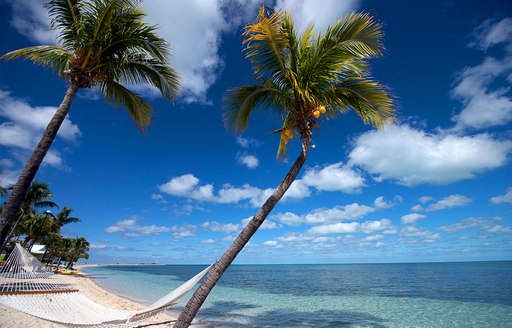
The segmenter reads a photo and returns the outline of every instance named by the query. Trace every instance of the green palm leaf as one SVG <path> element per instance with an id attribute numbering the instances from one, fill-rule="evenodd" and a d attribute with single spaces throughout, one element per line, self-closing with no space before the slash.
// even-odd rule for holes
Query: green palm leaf
<path id="1" fill-rule="evenodd" d="M 104 81 L 99 85 L 99 89 L 107 102 L 113 106 L 125 108 L 129 115 L 140 130 L 144 132 L 150 124 L 153 110 L 149 103 L 148 103 L 141 97 L 119 83 L 112 81 Z"/>

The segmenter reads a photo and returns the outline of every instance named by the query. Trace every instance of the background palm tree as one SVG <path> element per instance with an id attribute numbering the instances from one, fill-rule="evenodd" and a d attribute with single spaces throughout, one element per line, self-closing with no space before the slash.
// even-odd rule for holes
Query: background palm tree
<path id="1" fill-rule="evenodd" d="M 60 227 L 70 223 L 75 223 L 80 222 L 80 219 L 75 217 L 70 217 L 72 210 L 71 208 L 67 207 L 65 207 L 62 211 L 58 213 L 56 217 L 55 217 L 59 226 L 59 230 L 60 232 Z"/>
<path id="2" fill-rule="evenodd" d="M 156 87 L 167 100 L 176 98 L 179 86 L 179 76 L 170 66 L 168 61 L 169 51 L 167 42 L 155 34 L 156 27 L 147 25 L 142 20 L 146 14 L 137 7 L 140 1 L 136 0 L 51 0 L 46 5 L 50 15 L 52 28 L 59 30 L 60 46 L 35 46 L 12 51 L 2 56 L 3 59 L 27 58 L 36 64 L 49 67 L 69 84 L 64 98 L 47 127 L 42 137 L 20 175 L 0 215 L 0 235 L 5 234 L 4 230 L 13 222 L 25 195 L 70 108 L 72 102 L 80 88 L 89 88 L 97 86 L 102 96 L 107 102 L 116 107 L 124 107 L 141 130 L 145 130 L 150 123 L 152 108 L 143 98 L 128 89 L 124 84 L 148 83 Z"/>
<path id="3" fill-rule="evenodd" d="M 228 91 L 225 98 L 226 107 L 225 120 L 227 127 L 236 132 L 246 130 L 252 111 L 261 109 L 276 112 L 283 118 L 282 127 L 274 132 L 280 133 L 278 157 L 286 156 L 286 143 L 296 135 L 301 139 L 302 151 L 283 180 L 212 269 L 187 304 L 174 327 L 179 328 L 188 327 L 211 290 L 237 255 L 241 251 L 294 181 L 308 156 L 313 130 L 318 127 L 324 118 L 334 118 L 350 110 L 354 110 L 364 122 L 379 127 L 394 119 L 393 103 L 384 87 L 370 78 L 366 60 L 381 55 L 383 50 L 381 27 L 372 17 L 364 13 L 350 14 L 326 29 L 323 34 L 313 37 L 313 27 L 309 26 L 301 36 L 297 34 L 292 19 L 286 12 L 268 13 L 262 7 L 256 22 L 246 27 L 243 34 L 246 56 L 251 62 L 256 79 L 256 84 L 235 88 Z"/>
<path id="4" fill-rule="evenodd" d="M 23 222 L 33 219 L 36 214 L 37 210 L 44 208 L 54 208 L 58 207 L 56 203 L 50 200 L 53 196 L 47 183 L 43 183 L 36 181 L 34 181 L 27 192 L 21 204 L 13 224 L 9 224 L 6 229 L 3 230 L 4 234 L 0 235 L 0 255 L 3 250 L 10 237 L 15 234 L 23 234 L 23 232 L 19 231 Z"/>
<path id="5" fill-rule="evenodd" d="M 73 268 L 73 264 L 80 258 L 88 259 L 89 255 L 88 253 L 89 249 L 89 242 L 83 237 L 77 237 L 71 241 L 71 247 L 69 250 L 69 262 L 66 268 L 69 269 Z"/>

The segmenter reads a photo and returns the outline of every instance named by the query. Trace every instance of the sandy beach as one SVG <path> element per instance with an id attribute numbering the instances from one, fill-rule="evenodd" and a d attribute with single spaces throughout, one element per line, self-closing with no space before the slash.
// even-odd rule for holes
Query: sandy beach
<path id="1" fill-rule="evenodd" d="M 97 303 L 111 308 L 123 310 L 136 310 L 144 308 L 145 305 L 120 297 L 108 291 L 94 283 L 92 279 L 86 275 L 56 275 L 60 283 L 71 284 L 73 288 L 77 289 L 86 296 Z M 5 328 L 28 327 L 48 328 L 67 327 L 61 324 L 51 322 L 37 318 L 0 304 L 0 327 Z M 149 324 L 152 327 L 158 328 L 163 327 L 171 327 L 178 314 L 170 311 L 166 311 L 156 316 L 142 321 L 138 327 L 145 327 Z M 208 326 L 207 324 L 195 322 L 191 327 L 195 327 L 199 328 Z"/>

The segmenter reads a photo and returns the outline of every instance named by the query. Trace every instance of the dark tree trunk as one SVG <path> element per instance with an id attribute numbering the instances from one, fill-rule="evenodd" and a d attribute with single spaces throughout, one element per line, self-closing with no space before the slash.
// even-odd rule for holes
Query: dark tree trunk
<path id="1" fill-rule="evenodd" d="M 5 238 L 0 241 L 0 245 L 3 245 L 7 233 L 5 232 L 14 221 L 24 197 L 42 162 L 53 142 L 61 125 L 69 111 L 72 102 L 79 88 L 74 82 L 69 87 L 62 102 L 56 111 L 45 131 L 41 139 L 24 168 L 12 190 L 12 191 L 0 215 L 0 238 Z"/>
<path id="2" fill-rule="evenodd" d="M 303 166 L 308 155 L 311 142 L 309 131 L 302 139 L 302 149 L 301 153 L 294 163 L 286 176 L 242 231 L 221 258 L 210 270 L 207 276 L 195 292 L 187 304 L 175 323 L 174 328 L 188 328 L 197 313 L 211 291 L 222 276 L 229 266 L 255 233 L 289 188 Z"/>

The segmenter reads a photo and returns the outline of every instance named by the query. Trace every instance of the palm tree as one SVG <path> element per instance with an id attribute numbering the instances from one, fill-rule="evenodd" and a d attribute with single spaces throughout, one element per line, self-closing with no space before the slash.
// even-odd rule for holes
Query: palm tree
<path id="1" fill-rule="evenodd" d="M 71 248 L 69 251 L 70 256 L 69 258 L 69 262 L 66 268 L 68 269 L 73 268 L 73 264 L 80 258 L 83 258 L 88 259 L 89 255 L 88 253 L 89 249 L 89 242 L 83 237 L 78 237 L 80 238 L 73 239 L 71 243 Z"/>
<path id="2" fill-rule="evenodd" d="M 187 304 L 174 327 L 179 328 L 188 327 L 211 290 L 228 267 L 254 234 L 294 181 L 307 158 L 313 130 L 319 127 L 324 118 L 334 118 L 353 109 L 365 122 L 379 128 L 395 117 L 393 102 L 387 93 L 386 88 L 371 79 L 368 72 L 367 59 L 380 56 L 383 50 L 381 27 L 372 17 L 364 13 L 354 13 L 345 17 L 316 37 L 313 36 L 313 26 L 309 26 L 301 36 L 297 34 L 292 19 L 288 13 L 267 13 L 262 6 L 256 22 L 246 27 L 243 34 L 246 56 L 252 64 L 256 80 L 255 84 L 235 88 L 228 91 L 225 97 L 226 110 L 225 121 L 228 128 L 236 132 L 242 131 L 247 128 L 250 116 L 254 110 L 273 111 L 283 117 L 283 125 L 278 131 L 281 137 L 277 157 L 286 156 L 286 144 L 295 134 L 301 139 L 302 151 L 283 180 L 212 269 Z"/>
<path id="3" fill-rule="evenodd" d="M 145 13 L 138 8 L 139 0 L 51 0 L 46 5 L 50 15 L 52 28 L 59 30 L 60 46 L 35 46 L 12 51 L 2 56 L 3 59 L 11 59 L 26 58 L 39 65 L 49 67 L 69 84 L 64 98 L 47 127 L 42 137 L 20 175 L 0 215 L 0 235 L 13 222 L 25 195 L 70 108 L 72 102 L 80 88 L 98 87 L 103 98 L 110 104 L 116 107 L 124 107 L 140 129 L 144 131 L 150 123 L 152 108 L 143 98 L 128 89 L 124 84 L 148 83 L 156 87 L 167 100 L 176 99 L 179 87 L 179 76 L 168 62 L 169 50 L 167 42 L 155 33 L 156 27 L 143 23 Z"/>
<path id="4" fill-rule="evenodd" d="M 7 229 L 3 230 L 4 234 L 0 235 L 0 253 L 1 253 L 8 239 L 19 230 L 19 224 L 27 220 L 31 220 L 35 215 L 37 210 L 43 208 L 54 208 L 58 207 L 56 203 L 50 200 L 53 196 L 47 183 L 41 183 L 37 181 L 34 181 L 25 195 L 18 212 L 16 216 L 16 220 L 12 226 L 8 225 Z"/>
<path id="5" fill-rule="evenodd" d="M 61 226 L 63 226 L 70 223 L 75 223 L 80 222 L 80 219 L 75 217 L 70 217 L 72 210 L 71 208 L 65 207 L 58 215 L 57 213 L 56 219 L 59 226 L 59 231 Z"/>

